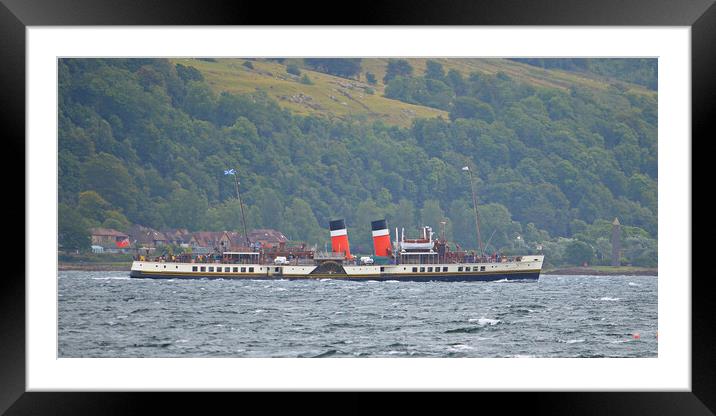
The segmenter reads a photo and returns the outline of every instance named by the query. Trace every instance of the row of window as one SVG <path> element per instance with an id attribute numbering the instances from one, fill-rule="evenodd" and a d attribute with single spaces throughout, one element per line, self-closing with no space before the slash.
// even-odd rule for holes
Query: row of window
<path id="1" fill-rule="evenodd" d="M 441 267 L 427 267 L 427 272 L 441 272 Z M 485 271 L 485 266 L 473 266 L 472 271 L 478 271 Z M 469 265 L 464 268 L 465 273 L 471 271 Z M 420 267 L 419 272 L 426 272 L 426 267 Z M 413 267 L 411 272 L 418 272 L 418 268 L 419 267 Z M 448 267 L 442 267 L 442 272 L 448 272 Z M 463 267 L 459 266 L 457 272 L 463 272 Z"/>
<path id="2" fill-rule="evenodd" d="M 441 267 L 419 267 L 413 267 L 411 272 L 441 272 Z M 231 267 L 221 267 L 208 266 L 208 272 L 232 272 Z M 192 271 L 196 272 L 197 271 L 206 272 L 207 266 L 192 266 Z M 247 267 L 233 267 L 233 272 L 236 273 L 240 272 L 243 273 L 247 272 Z M 467 266 L 463 267 L 459 266 L 457 270 L 459 272 L 467 272 L 471 271 L 471 267 Z M 485 271 L 485 266 L 473 266 L 472 271 Z M 248 267 L 248 272 L 250 273 L 254 272 L 254 267 Z M 442 272 L 448 272 L 448 267 L 442 267 Z M 276 267 L 275 272 L 279 272 L 280 268 Z M 379 269 L 382 273 L 384 270 L 384 266 Z"/>
<path id="3" fill-rule="evenodd" d="M 192 271 L 197 271 L 206 272 L 207 266 L 192 266 Z M 247 272 L 247 267 L 233 267 L 233 272 L 238 273 L 240 268 L 240 272 L 243 273 Z M 216 267 L 216 271 L 214 266 L 209 266 L 208 269 L 209 272 L 222 272 L 222 268 L 223 267 Z M 224 267 L 223 272 L 232 272 L 231 267 Z M 248 272 L 254 272 L 254 267 L 248 267 Z"/>

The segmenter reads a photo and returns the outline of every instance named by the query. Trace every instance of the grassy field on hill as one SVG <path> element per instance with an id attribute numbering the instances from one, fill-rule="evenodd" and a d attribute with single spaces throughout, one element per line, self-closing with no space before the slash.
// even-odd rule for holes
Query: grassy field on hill
<path id="1" fill-rule="evenodd" d="M 389 58 L 363 59 L 359 79 L 349 79 L 314 71 L 304 66 L 301 59 L 287 59 L 282 63 L 258 59 L 250 61 L 253 68 L 245 66 L 246 58 L 216 60 L 188 59 L 171 59 L 172 62 L 198 69 L 215 92 L 250 93 L 260 89 L 278 101 L 281 106 L 301 115 L 320 114 L 330 117 L 381 120 L 389 124 L 407 127 L 416 118 L 448 117 L 448 113 L 439 109 L 407 103 L 384 97 L 385 86 L 383 80 Z M 503 59 L 466 58 L 462 59 L 430 58 L 444 66 L 445 71 L 455 69 L 466 77 L 473 72 L 488 74 L 505 73 L 514 79 L 534 86 L 567 90 L 575 86 L 597 90 L 607 90 L 615 81 L 592 75 L 552 69 L 548 70 Z M 425 71 L 427 58 L 407 58 L 417 75 Z M 629 91 L 655 97 L 655 92 L 638 85 L 620 82 Z M 301 75 L 289 74 L 285 69 L 290 63 L 300 67 Z M 377 83 L 373 86 L 366 82 L 366 76 L 369 72 L 375 75 Z M 307 75 L 313 84 L 301 83 L 302 74 Z"/>
<path id="2" fill-rule="evenodd" d="M 245 59 L 229 59 L 212 62 L 194 59 L 176 59 L 172 62 L 194 67 L 200 71 L 215 92 L 248 93 L 263 90 L 271 97 L 277 100 L 281 106 L 301 115 L 322 114 L 331 117 L 345 118 L 346 117 L 379 119 L 389 124 L 408 126 L 415 117 L 430 118 L 440 116 L 447 118 L 447 112 L 423 106 L 410 104 L 382 97 L 382 86 L 372 86 L 365 82 L 343 78 L 302 68 L 300 72 L 307 74 L 313 85 L 300 83 L 300 77 L 286 72 L 286 64 L 300 60 L 287 60 L 282 64 L 270 61 L 251 61 L 253 69 L 244 66 Z"/>
<path id="3" fill-rule="evenodd" d="M 425 71 L 427 61 L 431 60 L 440 63 L 446 71 L 454 68 L 466 77 L 472 72 L 477 72 L 487 74 L 505 73 L 515 80 L 539 87 L 557 88 L 565 90 L 575 86 L 600 90 L 606 90 L 615 81 L 591 74 L 581 73 L 551 69 L 544 69 L 517 62 L 499 58 L 407 58 L 407 60 L 419 75 Z M 389 59 L 364 59 L 363 64 L 363 72 L 370 72 L 375 73 L 381 87 L 388 60 Z M 657 93 L 642 86 L 621 82 L 631 91 L 647 95 L 655 96 Z"/>

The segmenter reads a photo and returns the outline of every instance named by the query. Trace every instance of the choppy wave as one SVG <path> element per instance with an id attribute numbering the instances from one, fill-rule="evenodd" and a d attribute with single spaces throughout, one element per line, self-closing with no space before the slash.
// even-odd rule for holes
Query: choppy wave
<path id="1" fill-rule="evenodd" d="M 130 277 L 125 275 L 121 275 L 123 276 L 115 276 L 97 277 L 93 277 L 90 279 L 95 280 L 130 280 Z"/>
<path id="2" fill-rule="evenodd" d="M 448 334 L 457 333 L 473 333 L 478 331 L 482 329 L 481 325 L 476 327 L 472 326 L 473 327 L 463 327 L 445 330 L 444 333 Z"/>
<path id="3" fill-rule="evenodd" d="M 538 283 L 489 285 L 472 282 L 403 282 L 395 284 L 374 281 L 306 280 L 165 280 L 131 279 L 116 272 L 60 272 L 58 283 L 58 357 L 321 357 L 337 359 L 344 357 L 377 357 L 403 359 L 414 357 L 655 357 L 659 347 L 656 336 L 643 336 L 637 343 L 632 334 L 655 334 L 658 329 L 657 279 L 637 276 L 618 278 L 606 276 L 558 278 L 544 275 Z"/>
<path id="4" fill-rule="evenodd" d="M 472 318 L 467 321 L 470 322 L 477 322 L 479 326 L 480 325 L 482 326 L 489 325 L 496 325 L 501 322 L 499 319 L 494 319 L 482 317 L 476 319 Z"/>
<path id="5" fill-rule="evenodd" d="M 558 339 L 558 342 L 569 344 L 581 343 L 585 342 L 585 339 L 572 339 L 566 340 Z"/>
<path id="6" fill-rule="evenodd" d="M 502 322 L 498 319 L 493 319 L 489 318 L 481 317 L 482 318 L 468 319 L 468 322 L 478 325 L 476 326 L 466 326 L 455 328 L 448 329 L 443 332 L 445 333 L 474 333 L 484 329 L 484 328 L 494 326 Z"/>
<path id="7" fill-rule="evenodd" d="M 469 345 L 463 344 L 451 344 L 453 345 L 449 345 L 446 349 L 446 351 L 451 352 L 464 352 L 474 350 L 475 348 Z"/>
<path id="8" fill-rule="evenodd" d="M 329 357 L 336 354 L 337 352 L 337 350 L 328 350 L 328 351 L 321 353 L 312 357 L 313 358 L 322 358 Z"/>

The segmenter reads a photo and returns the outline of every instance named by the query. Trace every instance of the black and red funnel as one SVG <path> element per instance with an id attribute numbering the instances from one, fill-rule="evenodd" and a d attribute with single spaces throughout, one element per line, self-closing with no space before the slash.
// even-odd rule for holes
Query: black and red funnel
<path id="1" fill-rule="evenodd" d="M 391 246 L 390 235 L 386 219 L 382 219 L 371 222 L 372 233 L 375 255 L 383 257 L 390 255 L 390 250 Z"/>
<path id="2" fill-rule="evenodd" d="M 351 258 L 349 243 L 347 235 L 347 231 L 344 219 L 329 221 L 329 225 L 331 237 L 332 252 L 337 253 L 345 253 L 345 258 Z"/>

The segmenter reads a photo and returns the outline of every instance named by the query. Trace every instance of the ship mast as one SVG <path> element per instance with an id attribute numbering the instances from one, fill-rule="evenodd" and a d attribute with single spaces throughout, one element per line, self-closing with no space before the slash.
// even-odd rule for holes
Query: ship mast
<path id="1" fill-rule="evenodd" d="M 237 196 L 240 206 L 242 221 L 244 234 L 246 241 L 247 247 L 250 247 L 250 241 L 247 232 L 245 217 L 243 206 L 240 193 L 238 174 L 238 169 L 235 169 L 233 175 L 235 182 Z"/>
<path id="2" fill-rule="evenodd" d="M 477 203 L 472 172 L 468 165 L 462 168 L 463 171 L 467 171 L 469 174 L 472 193 L 473 203 L 474 207 L 475 219 L 477 235 L 478 245 L 479 243 L 480 256 L 483 257 L 484 255 L 484 251 L 482 242 L 481 237 L 479 225 L 479 219 L 477 207 Z"/>

